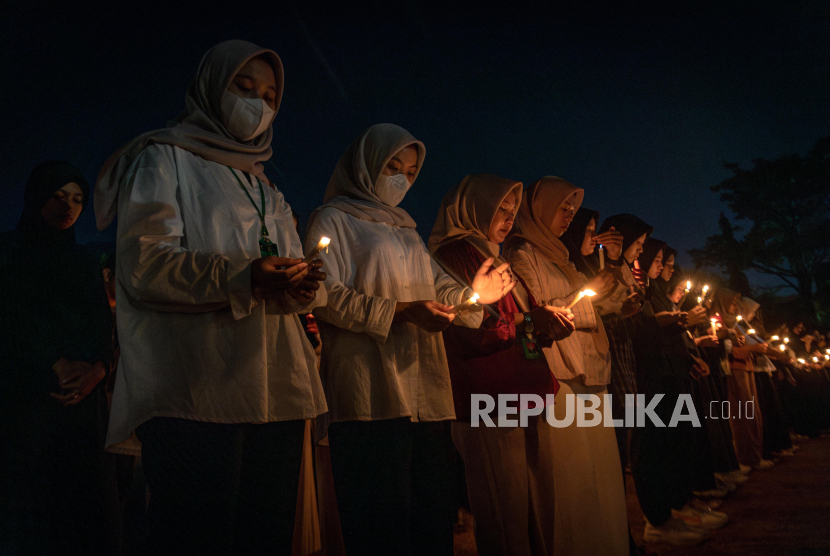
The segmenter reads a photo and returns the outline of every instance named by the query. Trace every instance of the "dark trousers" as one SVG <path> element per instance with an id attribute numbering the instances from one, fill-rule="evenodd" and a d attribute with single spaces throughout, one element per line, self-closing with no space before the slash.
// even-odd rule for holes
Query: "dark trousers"
<path id="1" fill-rule="evenodd" d="M 454 460 L 457 456 L 451 439 L 449 422 L 412 423 L 406 418 L 363 422 L 353 421 L 332 424 L 329 429 L 329 439 L 336 496 L 346 552 L 350 556 L 440 556 L 453 554 L 453 531 L 457 507 Z"/>
<path id="2" fill-rule="evenodd" d="M 300 420 L 262 424 L 223 424 L 157 417 L 139 426 L 137 434 L 142 443 L 142 462 L 150 494 L 148 513 L 148 552 L 152 555 L 168 554 L 183 555 L 229 555 L 290 554 L 291 550 L 303 441 L 304 421 Z"/>

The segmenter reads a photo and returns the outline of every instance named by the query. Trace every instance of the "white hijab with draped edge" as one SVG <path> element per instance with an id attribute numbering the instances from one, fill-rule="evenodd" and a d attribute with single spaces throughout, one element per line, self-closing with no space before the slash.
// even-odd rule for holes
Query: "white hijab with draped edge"
<path id="1" fill-rule="evenodd" d="M 385 123 L 374 125 L 367 129 L 354 141 L 340 158 L 330 179 L 324 198 L 324 204 L 314 211 L 309 222 L 310 226 L 318 211 L 327 207 L 333 207 L 362 220 L 384 223 L 394 226 L 415 228 L 416 224 L 407 211 L 399 207 L 392 207 L 382 202 L 375 193 L 376 182 L 384 167 L 395 154 L 406 146 L 415 145 L 418 152 L 418 159 L 413 186 L 422 166 L 425 155 L 425 146 L 406 130 L 394 124 Z"/>
<path id="2" fill-rule="evenodd" d="M 221 101 L 224 94 L 235 75 L 251 58 L 264 56 L 274 70 L 277 92 L 275 102 L 275 113 L 279 108 L 283 91 L 283 67 L 279 56 L 272 50 L 262 48 L 244 40 L 229 40 L 216 45 L 204 55 L 194 78 L 191 82 L 185 98 L 185 108 L 176 119 L 168 122 L 167 127 L 142 134 L 128 143 L 109 158 L 100 171 L 95 188 L 94 204 L 98 230 L 103 230 L 111 224 L 117 213 L 118 194 L 122 179 L 131 165 L 148 144 L 155 143 L 174 145 L 212 161 L 247 172 L 267 181 L 262 163 L 272 157 L 272 125 L 251 141 L 241 142 L 228 131 L 222 119 Z"/>

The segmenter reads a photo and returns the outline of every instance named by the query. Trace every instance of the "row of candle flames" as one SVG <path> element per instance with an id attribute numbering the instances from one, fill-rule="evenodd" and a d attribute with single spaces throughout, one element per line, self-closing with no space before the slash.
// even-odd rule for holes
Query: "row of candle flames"
<path id="1" fill-rule="evenodd" d="M 304 258 L 303 263 L 311 263 L 321 251 L 328 248 L 331 240 L 327 237 L 322 237 L 315 248 Z M 459 304 L 454 306 L 449 312 L 456 313 L 469 309 L 476 305 L 479 298 L 478 294 L 474 293 L 471 297 Z M 592 290 L 586 289 L 579 292 L 575 298 L 564 308 L 569 311 L 584 297 L 593 297 L 597 294 Z M 681 308 L 687 297 L 692 287 L 691 281 L 687 281 L 684 293 L 676 307 Z M 710 289 L 708 285 L 704 285 L 701 296 L 697 297 L 697 306 L 701 306 Z M 599 253 L 600 269 L 604 268 L 604 250 L 601 244 L 598 249 Z M 711 318 L 712 335 L 717 336 L 717 318 Z M 779 346 L 781 352 L 785 351 L 789 338 L 785 337 Z M 757 332 L 751 328 L 747 330 L 747 335 L 753 335 Z M 825 359 L 830 361 L 830 349 L 826 350 Z M 779 336 L 775 335 L 770 340 L 774 342 L 780 341 Z M 802 364 L 807 362 L 799 357 L 798 362 Z M 814 356 L 813 361 L 818 364 L 819 358 Z M 737 320 L 742 321 L 742 317 L 738 315 Z"/>

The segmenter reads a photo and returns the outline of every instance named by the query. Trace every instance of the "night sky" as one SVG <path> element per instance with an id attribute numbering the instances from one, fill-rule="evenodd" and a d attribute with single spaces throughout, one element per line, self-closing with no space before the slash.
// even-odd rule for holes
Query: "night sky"
<path id="1" fill-rule="evenodd" d="M 285 67 L 285 92 L 275 123 L 273 163 L 266 170 L 304 221 L 319 203 L 337 159 L 362 129 L 379 122 L 399 123 L 427 145 L 424 169 L 402 206 L 411 212 L 424 236 L 430 232 L 442 195 L 468 173 L 493 172 L 529 184 L 545 174 L 561 176 L 586 190 L 584 205 L 606 215 L 631 211 L 656 227 L 656 236 L 683 250 L 701 246 L 706 236 L 715 232 L 719 212 L 725 208 L 708 188 L 731 175 L 721 167 L 727 161 L 748 165 L 753 158 L 807 152 L 817 138 L 830 134 L 830 2 L 720 3 L 678 11 L 640 8 L 610 12 L 592 9 L 523 11 L 514 3 L 482 11 L 481 6 L 436 10 L 415 2 L 344 4 L 339 12 L 325 11 L 322 4 L 233 2 L 212 10 L 183 8 L 179 3 L 134 3 L 128 8 L 86 2 L 81 6 L 35 1 L 4 1 L 0 21 L 4 83 L 0 91 L 4 115 L 0 141 L 4 162 L 0 229 L 12 229 L 21 213 L 23 186 L 33 166 L 46 159 L 65 159 L 79 165 L 91 182 L 108 156 L 137 134 L 161 127 L 183 108 L 185 91 L 205 50 L 228 38 L 245 39 L 277 51 Z M 114 240 L 114 227 L 97 233 L 91 209 L 83 214 L 77 228 L 80 242 Z"/>

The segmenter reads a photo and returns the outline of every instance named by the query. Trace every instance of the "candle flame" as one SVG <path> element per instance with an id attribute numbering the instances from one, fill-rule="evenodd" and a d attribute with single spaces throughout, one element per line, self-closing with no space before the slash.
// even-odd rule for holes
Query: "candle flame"
<path id="1" fill-rule="evenodd" d="M 825 354 L 825 359 L 830 360 L 830 354 Z"/>
<path id="2" fill-rule="evenodd" d="M 780 351 L 784 352 L 786 349 L 785 345 L 781 344 L 783 345 L 780 345 Z"/>
<path id="3" fill-rule="evenodd" d="M 686 283 L 686 291 L 689 291 L 691 288 L 691 283 L 692 282 L 688 281 Z"/>
<path id="4" fill-rule="evenodd" d="M 480 296 L 476 293 L 472 293 L 474 294 L 469 298 L 471 302 L 472 303 L 476 303 L 478 300 Z"/>
<path id="5" fill-rule="evenodd" d="M 326 237 L 322 237 L 320 240 L 319 245 L 324 248 L 328 246 L 330 243 L 330 238 Z"/>
<path id="6" fill-rule="evenodd" d="M 710 322 L 713 324 L 715 324 L 717 321 L 717 319 L 715 318 L 710 318 Z"/>
<path id="7" fill-rule="evenodd" d="M 739 322 L 743 320 L 743 317 L 739 315 L 736 318 L 737 321 Z"/>
<path id="8" fill-rule="evenodd" d="M 819 359 L 818 361 L 818 357 L 815 357 L 814 355 L 813 360 L 816 363 L 818 363 Z"/>
<path id="9" fill-rule="evenodd" d="M 775 335 L 773 336 L 772 336 L 771 340 L 773 341 L 777 341 L 779 340 L 779 336 Z"/>
<path id="10" fill-rule="evenodd" d="M 788 337 L 785 337 L 784 340 L 785 343 L 789 343 L 789 341 L 790 341 Z"/>
<path id="11" fill-rule="evenodd" d="M 753 329 L 750 329 L 746 332 L 750 335 L 752 335 L 756 333 L 757 332 Z"/>
<path id="12" fill-rule="evenodd" d="M 802 358 L 799 358 L 798 361 L 799 363 L 804 364 L 807 362 Z"/>
<path id="13" fill-rule="evenodd" d="M 596 292 L 592 291 L 593 290 L 585 289 L 587 290 L 583 290 L 582 295 L 590 297 L 596 296 L 597 295 Z"/>
<path id="14" fill-rule="evenodd" d="M 706 285 L 705 284 L 702 291 L 704 295 L 708 292 L 710 286 Z"/>

